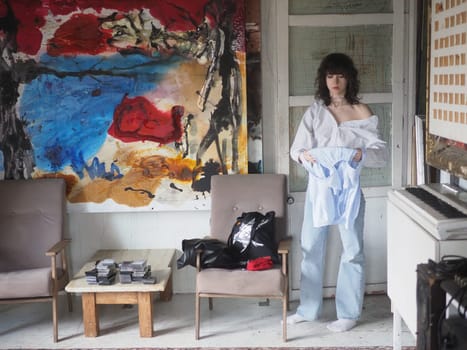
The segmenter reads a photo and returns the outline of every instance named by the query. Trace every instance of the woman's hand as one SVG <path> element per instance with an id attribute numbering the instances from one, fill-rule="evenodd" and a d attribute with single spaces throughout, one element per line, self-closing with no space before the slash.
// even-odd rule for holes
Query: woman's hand
<path id="1" fill-rule="evenodd" d="M 360 162 L 362 158 L 362 150 L 359 148 L 356 149 L 357 151 L 354 157 L 353 156 L 353 161 L 358 162 Z"/>
<path id="2" fill-rule="evenodd" d="M 303 159 L 304 159 L 309 162 L 314 163 L 316 162 L 316 160 L 308 151 L 304 151 L 303 154 Z"/>

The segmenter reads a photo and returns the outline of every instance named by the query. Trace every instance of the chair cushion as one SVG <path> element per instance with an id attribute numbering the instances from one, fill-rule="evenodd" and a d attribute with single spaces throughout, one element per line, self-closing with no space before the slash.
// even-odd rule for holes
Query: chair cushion
<path id="1" fill-rule="evenodd" d="M 51 283 L 51 268 L 36 268 L 38 269 L 20 270 L 0 273 L 0 299 L 10 299 L 25 298 L 45 296 L 50 296 L 52 288 Z"/>
<path id="2" fill-rule="evenodd" d="M 0 272 L 5 272 L 50 267 L 50 258 L 44 253 L 63 238 L 63 230 L 66 211 L 65 183 L 63 179 L 53 179 L 15 180 L 0 180 L 0 197 L 2 201 L 0 208 Z"/>
<path id="3" fill-rule="evenodd" d="M 263 296 L 267 295 L 280 297 L 283 296 L 284 284 L 284 277 L 279 267 L 275 267 L 271 269 L 260 271 L 251 271 L 240 269 L 231 270 L 214 268 L 205 269 L 200 271 L 197 275 L 197 292 L 206 293 L 245 296 Z"/>

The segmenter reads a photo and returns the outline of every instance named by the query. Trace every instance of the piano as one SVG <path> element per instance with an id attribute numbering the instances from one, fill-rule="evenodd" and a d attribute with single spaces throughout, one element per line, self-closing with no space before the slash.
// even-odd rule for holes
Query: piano
<path id="1" fill-rule="evenodd" d="M 437 184 L 428 184 L 391 191 L 388 194 L 389 199 L 407 212 L 416 221 L 435 237 L 440 240 L 464 238 L 467 238 L 467 192 L 453 185 L 443 184 L 435 183 Z"/>
<path id="2" fill-rule="evenodd" d="M 467 256 L 467 191 L 453 185 L 436 183 L 390 190 L 388 194 L 387 211 L 387 287 L 394 319 L 393 349 L 402 349 L 401 338 L 403 321 L 411 333 L 416 337 L 417 323 L 417 303 L 416 296 L 417 274 L 417 264 L 426 263 L 430 259 L 438 263 L 444 255 L 454 255 Z"/>

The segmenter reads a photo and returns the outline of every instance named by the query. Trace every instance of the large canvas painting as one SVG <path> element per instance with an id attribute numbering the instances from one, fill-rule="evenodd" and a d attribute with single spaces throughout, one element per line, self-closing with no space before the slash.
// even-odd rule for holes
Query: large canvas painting
<path id="1" fill-rule="evenodd" d="M 209 195 L 211 175 L 217 174 L 247 173 L 245 14 L 243 0 L 0 0 L 0 173 L 4 179 L 59 177 L 66 179 L 70 210 L 88 211 L 202 209 Z"/>

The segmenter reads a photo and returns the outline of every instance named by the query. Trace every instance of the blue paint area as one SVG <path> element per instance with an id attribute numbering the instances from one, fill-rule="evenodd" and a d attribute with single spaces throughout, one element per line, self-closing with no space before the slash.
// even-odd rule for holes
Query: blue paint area
<path id="1" fill-rule="evenodd" d="M 62 74 L 43 74 L 26 86 L 21 96 L 19 107 L 19 115 L 28 122 L 28 131 L 33 145 L 37 169 L 46 172 L 58 172 L 70 165 L 81 178 L 85 169 L 92 172 L 92 176 L 113 177 L 119 174 L 118 168 L 109 164 L 110 173 L 105 173 L 105 163 L 92 163 L 92 160 L 107 138 L 107 131 L 111 124 L 115 107 L 121 102 L 125 95 L 135 97 L 157 88 L 157 84 L 169 70 L 176 68 L 181 59 L 175 59 L 157 62 L 152 58 L 141 55 L 114 55 L 110 57 L 82 56 L 72 58 L 43 56 L 40 64 Z"/>
<path id="2" fill-rule="evenodd" d="M 113 74 L 126 73 L 145 75 L 150 75 L 165 74 L 170 70 L 174 68 L 174 64 L 181 62 L 182 58 L 174 56 L 163 60 L 148 56 L 139 54 L 129 54 L 127 55 L 115 54 L 111 56 L 87 56 L 83 55 L 74 57 L 64 56 L 53 57 L 45 54 L 41 56 L 40 64 L 44 66 L 49 67 L 61 72 L 78 72 L 95 71 L 112 72 Z"/>
<path id="3" fill-rule="evenodd" d="M 100 162 L 98 158 L 96 157 L 95 157 L 92 162 L 91 166 L 86 166 L 86 169 L 91 179 L 98 178 L 103 178 L 109 180 L 109 181 L 123 177 L 123 176 L 120 172 L 120 168 L 113 163 L 112 162 L 109 173 L 106 171 L 105 167 L 105 163 Z"/>
<path id="4" fill-rule="evenodd" d="M 4 167 L 4 161 L 3 152 L 0 151 L 0 172 L 3 172 L 5 170 Z"/>

